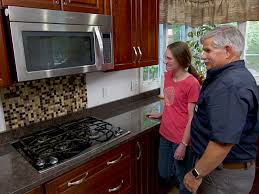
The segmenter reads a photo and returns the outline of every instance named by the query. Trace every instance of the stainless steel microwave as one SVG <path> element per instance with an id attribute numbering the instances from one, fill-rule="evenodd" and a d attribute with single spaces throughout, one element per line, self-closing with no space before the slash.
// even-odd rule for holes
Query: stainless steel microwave
<path id="1" fill-rule="evenodd" d="M 104 15 L 62 11 L 18 7 L 10 6 L 4 11 L 9 23 L 16 73 L 18 81 L 24 81 L 52 77 L 64 75 L 107 70 L 114 68 L 113 46 L 112 33 L 112 17 Z"/>

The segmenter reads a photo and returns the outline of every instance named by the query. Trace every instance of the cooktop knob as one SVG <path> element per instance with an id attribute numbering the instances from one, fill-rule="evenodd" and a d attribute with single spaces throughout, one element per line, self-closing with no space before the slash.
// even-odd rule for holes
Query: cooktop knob
<path id="1" fill-rule="evenodd" d="M 50 157 L 50 163 L 53 165 L 58 163 L 58 159 L 55 157 Z"/>

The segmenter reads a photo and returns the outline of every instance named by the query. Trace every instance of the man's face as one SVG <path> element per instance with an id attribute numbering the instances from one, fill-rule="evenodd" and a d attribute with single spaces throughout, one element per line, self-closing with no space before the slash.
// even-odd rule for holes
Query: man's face
<path id="1" fill-rule="evenodd" d="M 211 38 L 204 40 L 203 45 L 203 52 L 201 58 L 204 60 L 206 67 L 208 70 L 212 68 L 219 67 L 220 67 L 228 63 L 229 61 L 228 56 L 229 58 L 228 52 L 227 54 L 227 50 L 224 46 L 224 48 L 215 48 L 213 43 L 213 39 Z"/>

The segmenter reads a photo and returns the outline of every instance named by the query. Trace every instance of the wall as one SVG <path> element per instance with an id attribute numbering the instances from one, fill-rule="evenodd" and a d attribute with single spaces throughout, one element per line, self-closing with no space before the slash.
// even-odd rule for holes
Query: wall
<path id="1" fill-rule="evenodd" d="M 138 94 L 139 94 L 139 69 L 129 69 L 131 70 L 127 70 L 115 72 L 109 72 L 107 73 L 99 72 L 88 74 L 86 77 L 87 88 L 88 92 L 87 96 L 88 100 L 88 108 L 93 107 L 102 104 L 114 101 L 121 99 Z"/>

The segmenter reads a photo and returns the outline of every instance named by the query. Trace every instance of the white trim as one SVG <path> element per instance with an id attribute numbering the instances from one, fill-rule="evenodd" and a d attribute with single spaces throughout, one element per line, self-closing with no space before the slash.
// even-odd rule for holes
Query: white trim
<path id="1" fill-rule="evenodd" d="M 241 22 L 243 23 L 238 23 L 238 28 L 244 37 L 245 41 L 245 44 L 244 51 L 241 56 L 241 58 L 245 59 L 245 54 L 247 47 L 246 41 L 247 37 L 246 35 L 247 27 L 246 22 Z"/>
<path id="2" fill-rule="evenodd" d="M 139 71 L 139 75 L 140 85 L 139 89 L 140 91 L 139 90 L 140 93 L 148 91 L 159 88 L 160 86 L 160 82 L 159 78 L 153 80 L 149 80 L 145 81 L 143 79 L 143 75 L 144 69 L 142 66 Z"/>
<path id="3" fill-rule="evenodd" d="M 242 57 L 245 61 L 246 60 L 246 56 L 257 55 L 255 54 L 246 54 L 247 48 L 247 29 L 249 26 L 247 22 L 243 22 L 238 24 L 238 28 L 243 35 L 245 39 L 245 45 L 244 52 L 242 54 L 241 59 Z M 259 72 L 256 72 L 256 74 L 252 71 L 250 70 L 251 73 L 254 77 L 257 83 L 258 86 L 259 84 Z M 249 69 L 249 66 L 246 67 Z"/>
<path id="4" fill-rule="evenodd" d="M 0 132 L 6 131 L 6 125 L 5 121 L 3 108 L 1 98 L 0 99 Z"/>

